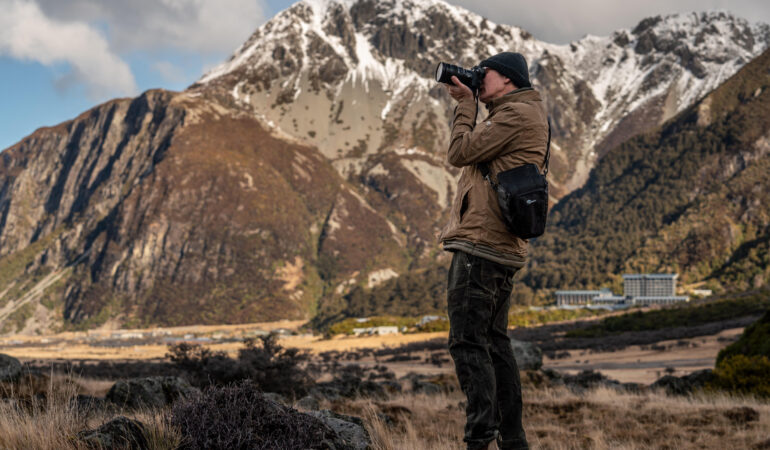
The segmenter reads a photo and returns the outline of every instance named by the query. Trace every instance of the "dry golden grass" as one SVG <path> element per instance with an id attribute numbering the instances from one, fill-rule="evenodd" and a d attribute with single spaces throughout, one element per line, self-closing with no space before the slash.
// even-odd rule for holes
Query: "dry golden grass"
<path id="1" fill-rule="evenodd" d="M 526 390 L 524 418 L 528 439 L 532 448 L 560 450 L 595 449 L 733 449 L 770 448 L 770 405 L 751 398 L 741 398 L 722 395 L 703 395 L 690 398 L 668 397 L 659 393 L 636 394 L 620 393 L 612 389 L 598 389 L 579 396 L 564 388 Z M 377 450 L 416 449 L 464 449 L 462 438 L 464 413 L 459 403 L 465 399 L 459 393 L 434 396 L 404 394 L 382 402 L 366 399 L 323 405 L 342 412 L 364 417 Z M 395 418 L 395 425 L 386 425 L 380 416 L 383 412 Z M 759 413 L 758 421 L 745 420 L 752 414 L 743 407 Z M 402 407 L 406 407 L 411 413 L 395 413 Z"/>
<path id="2" fill-rule="evenodd" d="M 77 379 L 67 376 L 48 376 L 49 383 L 47 387 L 35 382 L 29 385 L 22 383 L 16 392 L 6 392 L 7 398 L 0 398 L 0 450 L 27 450 L 32 449 L 49 450 L 82 449 L 87 448 L 76 438 L 79 432 L 88 429 L 95 429 L 112 419 L 116 415 L 105 412 L 87 414 L 81 411 L 71 400 L 77 394 L 99 395 L 103 396 L 109 388 L 104 381 Z M 178 431 L 170 427 L 163 411 L 140 411 L 124 415 L 144 423 L 150 450 L 170 450 L 178 447 L 181 437 Z"/>
<path id="3" fill-rule="evenodd" d="M 241 338 L 254 335 L 254 331 L 267 332 L 283 329 L 298 331 L 307 322 L 300 320 L 280 320 L 282 321 L 228 325 L 198 325 L 144 329 L 125 329 L 107 328 L 92 330 L 85 332 L 66 332 L 44 335 L 12 335 L 0 337 L 0 352 L 24 360 L 138 360 L 164 358 L 168 350 L 168 345 L 159 343 L 139 343 L 135 345 L 113 346 L 105 346 L 100 343 L 109 340 L 115 340 L 114 334 L 153 333 L 163 336 L 180 338 L 187 335 L 193 335 L 197 337 L 207 337 L 219 334 L 224 336 Z M 307 334 L 278 336 L 283 347 L 303 349 L 316 354 L 328 351 L 351 351 L 366 348 L 374 348 L 397 347 L 405 344 L 439 338 L 447 338 L 448 332 L 432 332 L 359 337 L 339 335 L 329 339 Z M 204 345 L 214 351 L 222 351 L 234 356 L 243 345 L 239 342 L 212 342 Z"/>
<path id="4" fill-rule="evenodd" d="M 658 392 L 631 394 L 603 387 L 580 395 L 563 388 L 537 388 L 527 385 L 524 390 L 525 410 L 525 428 L 532 448 L 561 450 L 590 449 L 770 449 L 770 403 L 754 399 L 715 394 L 703 394 L 692 397 L 670 397 Z M 384 399 L 361 399 L 322 403 L 322 407 L 363 418 L 372 437 L 374 450 L 394 450 L 463 449 L 462 435 L 465 418 L 462 404 L 465 399 L 460 392 L 438 395 L 400 394 Z M 68 400 L 77 393 L 89 392 L 95 395 L 105 395 L 106 382 L 51 376 L 45 400 L 28 396 L 21 400 L 0 401 L 0 449 L 81 449 L 83 444 L 74 438 L 84 429 L 93 429 L 110 420 L 115 415 L 103 412 L 85 416 Z M 168 411 L 158 410 L 124 414 L 145 424 L 150 449 L 175 449 L 181 441 L 180 433 L 168 424 Z"/>

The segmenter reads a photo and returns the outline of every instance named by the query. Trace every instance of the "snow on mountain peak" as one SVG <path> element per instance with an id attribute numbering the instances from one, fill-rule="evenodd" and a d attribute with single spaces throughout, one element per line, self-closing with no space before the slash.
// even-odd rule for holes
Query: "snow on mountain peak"
<path id="1" fill-rule="evenodd" d="M 438 0 L 302 0 L 261 26 L 227 61 L 202 77 L 191 89 L 218 91 L 295 136 L 319 146 L 328 157 L 348 162 L 343 171 L 360 171 L 361 157 L 401 146 L 440 154 L 445 144 L 444 129 L 451 113 L 451 101 L 432 79 L 435 66 L 440 60 L 468 67 L 499 51 L 518 51 L 528 58 L 533 85 L 542 92 L 553 121 L 555 148 L 565 148 L 554 153 L 570 170 L 563 181 L 566 192 L 580 186 L 598 157 L 623 140 L 678 113 L 717 86 L 769 46 L 770 28 L 765 24 L 751 24 L 722 11 L 655 16 L 644 19 L 631 29 L 620 29 L 608 36 L 587 36 L 566 46 L 540 42 L 518 27 L 494 23 L 474 13 Z M 325 108 L 332 112 L 325 120 L 304 111 L 317 111 L 320 116 Z M 349 123 L 354 119 L 367 124 L 366 129 Z"/>

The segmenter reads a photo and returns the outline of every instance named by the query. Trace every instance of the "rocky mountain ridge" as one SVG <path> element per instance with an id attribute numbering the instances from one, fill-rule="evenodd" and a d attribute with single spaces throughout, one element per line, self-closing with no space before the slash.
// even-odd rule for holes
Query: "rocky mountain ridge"
<path id="1" fill-rule="evenodd" d="M 667 120 L 713 89 L 770 44 L 770 27 L 765 24 L 752 24 L 723 12 L 696 13 L 646 18 L 631 30 L 619 30 L 607 37 L 588 36 L 565 46 L 538 41 L 522 28 L 495 23 L 463 9 L 435 0 L 345 1 L 315 0 L 297 3 L 261 27 L 227 61 L 201 78 L 191 89 L 216 95 L 257 114 L 291 135 L 319 147 L 343 175 L 369 178 L 371 169 L 382 170 L 374 160 L 384 153 L 412 150 L 447 176 L 426 182 L 436 191 L 453 172 L 442 163 L 453 102 L 432 79 L 438 61 L 448 61 L 468 67 L 498 51 L 517 50 L 527 57 L 535 87 L 544 93 L 554 125 L 554 192 L 559 197 L 581 186 L 599 157 L 630 136 Z"/>
<path id="2" fill-rule="evenodd" d="M 323 294 L 324 282 L 357 274 L 367 265 L 366 277 L 385 267 L 402 271 L 406 263 L 403 238 L 388 221 L 370 207 L 315 149 L 263 128 L 253 117 L 192 94 L 149 91 L 137 98 L 111 101 L 56 127 L 42 129 L 3 152 L 0 161 L 0 282 L 0 321 L 3 332 L 43 329 L 64 325 L 84 328 L 114 323 L 139 325 L 253 321 L 307 317 Z"/>
<path id="3" fill-rule="evenodd" d="M 761 288 L 770 280 L 770 213 L 766 174 L 770 168 L 770 81 L 770 50 L 766 50 L 716 89 L 662 126 L 626 141 L 600 161 L 585 186 L 566 197 L 552 210 L 548 232 L 533 244 L 533 259 L 524 283 L 534 288 L 568 289 L 611 285 L 620 291 L 622 273 L 674 272 L 680 274 L 679 283 L 691 286 L 705 285 L 712 289 L 737 291 Z"/>
<path id="4" fill-rule="evenodd" d="M 320 309 L 333 308 L 350 292 L 373 288 L 399 275 L 441 265 L 444 256 L 436 247 L 435 234 L 443 226 L 458 171 L 443 161 L 452 104 L 443 89 L 431 79 L 436 60 L 454 61 L 469 67 L 481 57 L 513 47 L 531 58 L 534 83 L 543 92 L 554 120 L 555 143 L 551 174 L 562 195 L 586 172 L 603 148 L 649 127 L 684 107 L 673 100 L 695 98 L 768 45 L 768 26 L 749 24 L 721 13 L 649 19 L 609 38 L 588 37 L 567 47 L 541 43 L 519 28 L 499 25 L 461 9 L 434 0 L 354 1 L 318 0 L 298 3 L 263 26 L 223 65 L 183 92 L 149 91 L 136 98 L 112 100 L 58 126 L 40 129 L 0 155 L 0 332 L 33 332 L 46 329 L 128 325 L 253 322 L 283 318 L 310 318 Z M 731 38 L 716 46 L 719 37 L 734 29 Z M 595 127 L 605 117 L 610 126 Z"/>

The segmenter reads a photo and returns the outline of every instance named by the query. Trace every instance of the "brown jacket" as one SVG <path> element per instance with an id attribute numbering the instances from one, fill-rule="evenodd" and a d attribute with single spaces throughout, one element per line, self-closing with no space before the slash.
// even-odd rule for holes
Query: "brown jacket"
<path id="1" fill-rule="evenodd" d="M 522 88 L 488 102 L 489 117 L 474 127 L 476 115 L 476 102 L 470 99 L 463 100 L 456 106 L 448 155 L 449 164 L 463 168 L 459 181 L 449 220 L 440 237 L 445 249 L 458 249 L 457 242 L 479 248 L 478 256 L 497 254 L 505 259 L 506 264 L 520 267 L 525 264 L 527 253 L 527 241 L 516 237 L 507 230 L 503 222 L 495 193 L 476 166 L 479 162 L 487 162 L 493 176 L 499 172 L 529 163 L 537 164 L 543 170 L 548 136 L 547 114 L 539 93 L 531 88 Z"/>

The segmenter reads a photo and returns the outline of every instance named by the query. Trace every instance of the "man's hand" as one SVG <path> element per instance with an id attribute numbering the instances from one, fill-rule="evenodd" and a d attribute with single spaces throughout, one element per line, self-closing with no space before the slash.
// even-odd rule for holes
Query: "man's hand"
<path id="1" fill-rule="evenodd" d="M 459 102 L 465 98 L 474 99 L 473 93 L 470 88 L 460 82 L 456 76 L 452 76 L 451 79 L 455 86 L 447 85 L 446 86 L 450 96 Z"/>

